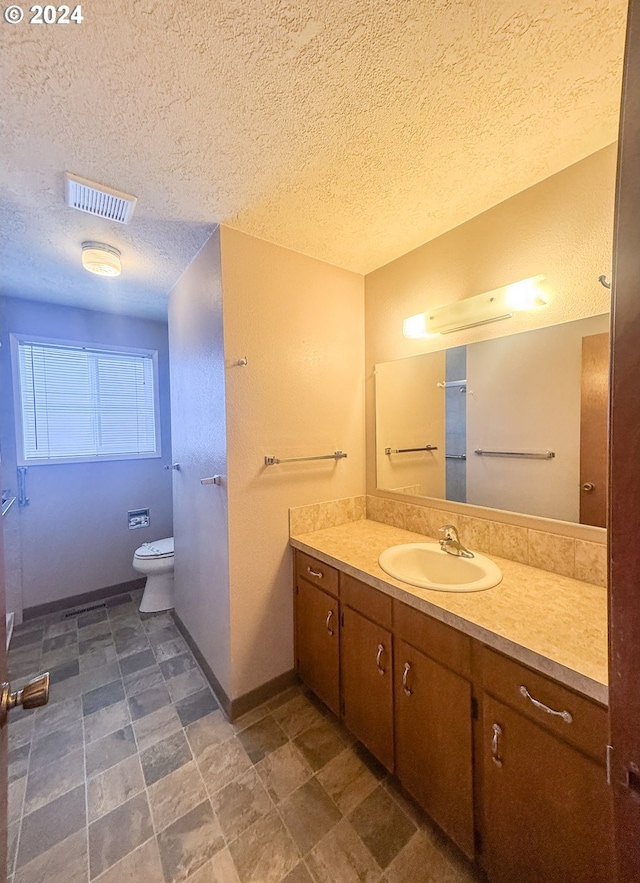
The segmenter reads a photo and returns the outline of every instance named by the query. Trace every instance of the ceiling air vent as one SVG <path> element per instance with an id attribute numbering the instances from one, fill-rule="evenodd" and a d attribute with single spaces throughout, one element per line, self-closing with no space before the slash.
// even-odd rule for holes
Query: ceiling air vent
<path id="1" fill-rule="evenodd" d="M 66 202 L 69 207 L 120 223 L 127 224 L 131 219 L 137 200 L 134 196 L 106 187 L 73 174 L 65 172 L 65 190 Z"/>

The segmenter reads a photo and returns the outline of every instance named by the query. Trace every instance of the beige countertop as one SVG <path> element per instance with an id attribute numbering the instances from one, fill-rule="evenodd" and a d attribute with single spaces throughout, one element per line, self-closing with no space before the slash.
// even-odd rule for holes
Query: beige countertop
<path id="1" fill-rule="evenodd" d="M 607 592 L 604 588 L 493 556 L 503 573 L 503 581 L 492 589 L 471 593 L 450 593 L 417 588 L 388 576 L 378 565 L 379 554 L 390 546 L 402 543 L 435 541 L 422 535 L 369 520 L 362 520 L 290 537 L 292 546 L 347 573 L 373 587 L 464 632 L 490 646 L 605 704 L 608 700 L 607 621 Z"/>

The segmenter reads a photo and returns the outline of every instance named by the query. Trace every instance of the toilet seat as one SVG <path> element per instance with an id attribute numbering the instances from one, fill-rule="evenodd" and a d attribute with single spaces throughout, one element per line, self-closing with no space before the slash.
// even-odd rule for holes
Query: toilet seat
<path id="1" fill-rule="evenodd" d="M 144 543 L 134 552 L 134 557 L 140 559 L 158 559 L 170 557 L 174 555 L 174 539 L 171 537 L 151 542 Z"/>

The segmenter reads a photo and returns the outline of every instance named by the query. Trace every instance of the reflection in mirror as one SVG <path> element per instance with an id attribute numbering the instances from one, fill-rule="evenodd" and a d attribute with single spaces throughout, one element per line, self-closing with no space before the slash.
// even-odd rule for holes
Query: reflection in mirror
<path id="1" fill-rule="evenodd" d="M 567 323 L 376 365 L 376 446 L 377 488 L 605 527 L 609 315 L 600 315 Z"/>

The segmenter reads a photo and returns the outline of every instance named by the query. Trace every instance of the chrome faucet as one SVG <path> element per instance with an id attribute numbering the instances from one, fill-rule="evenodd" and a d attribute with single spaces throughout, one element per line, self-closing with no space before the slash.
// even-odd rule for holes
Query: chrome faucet
<path id="1" fill-rule="evenodd" d="M 441 548 L 447 553 L 458 557 L 473 558 L 474 554 L 461 543 L 456 527 L 452 525 L 445 525 L 438 531 L 444 534 L 444 538 L 439 541 Z"/>

